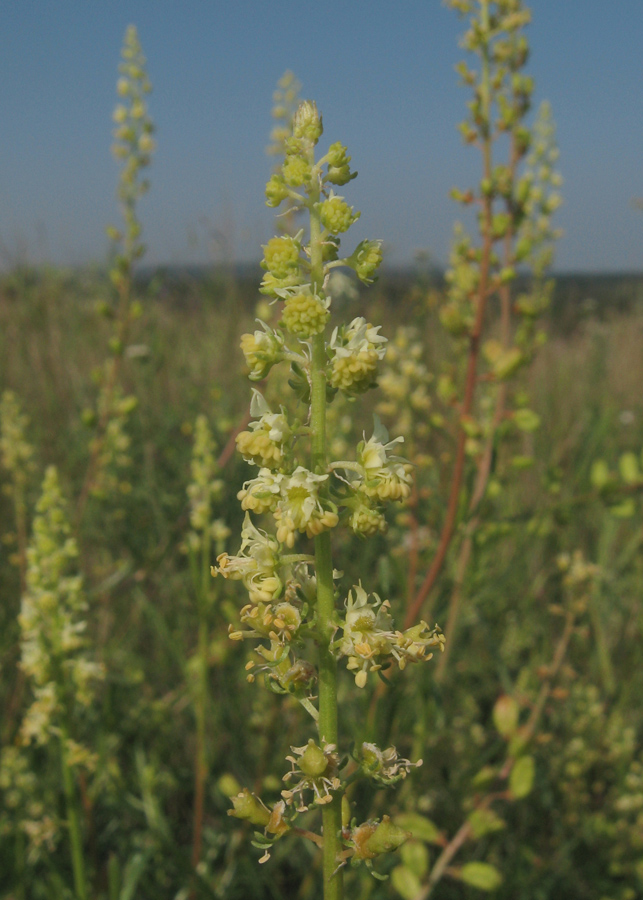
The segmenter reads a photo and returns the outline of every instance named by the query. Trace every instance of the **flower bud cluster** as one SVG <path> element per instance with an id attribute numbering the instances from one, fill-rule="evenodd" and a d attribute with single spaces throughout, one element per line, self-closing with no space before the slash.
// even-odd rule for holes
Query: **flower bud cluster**
<path id="1" fill-rule="evenodd" d="M 285 154 L 285 143 L 292 133 L 293 117 L 298 104 L 298 99 L 301 85 L 292 72 L 288 70 L 279 80 L 277 88 L 273 95 L 273 107 L 271 113 L 276 123 L 270 135 L 271 143 L 267 149 L 268 154 L 276 156 Z"/>
<path id="2" fill-rule="evenodd" d="M 129 26 L 126 31 L 119 70 L 121 75 L 117 83 L 117 92 L 120 98 L 113 115 L 115 126 L 113 133 L 115 140 L 112 150 L 115 157 L 123 163 L 118 190 L 125 221 L 125 236 L 111 225 L 107 233 L 116 243 L 124 242 L 124 253 L 116 259 L 111 275 L 116 288 L 121 288 L 127 279 L 132 262 L 144 253 L 144 247 L 139 241 L 141 226 L 136 214 L 136 203 L 148 190 L 148 182 L 140 175 L 150 164 L 152 155 L 156 148 L 156 143 L 153 137 L 154 126 L 148 112 L 147 97 L 151 90 L 151 85 L 145 70 L 146 61 L 140 45 L 135 26 Z"/>
<path id="3" fill-rule="evenodd" d="M 366 742 L 361 745 L 356 758 L 363 772 L 376 782 L 385 785 L 391 785 L 405 778 L 412 769 L 420 767 L 424 761 L 419 760 L 414 764 L 407 759 L 399 757 L 395 747 L 389 747 L 382 751 L 375 744 Z"/>
<path id="4" fill-rule="evenodd" d="M 190 502 L 190 525 L 192 530 L 187 535 L 187 546 L 199 546 L 204 533 L 209 531 L 211 538 L 220 539 L 225 535 L 225 527 L 219 519 L 212 523 L 212 503 L 220 496 L 223 486 L 221 479 L 216 477 L 218 469 L 215 453 L 216 448 L 207 418 L 203 415 L 199 415 L 196 420 L 194 441 L 191 464 L 191 481 L 186 491 Z"/>
<path id="5" fill-rule="evenodd" d="M 138 404 L 137 398 L 132 395 L 123 397 L 119 389 L 108 387 L 108 375 L 99 393 L 97 406 L 98 420 L 105 422 L 103 432 L 95 434 L 90 443 L 90 452 L 97 454 L 96 474 L 91 484 L 90 491 L 93 497 L 104 498 L 120 494 L 128 494 L 131 490 L 131 484 L 123 475 L 132 462 L 129 453 L 131 440 L 125 429 L 129 416 Z M 94 416 L 87 416 L 88 424 L 93 424 Z"/>
<path id="6" fill-rule="evenodd" d="M 284 337 L 279 333 L 275 331 L 262 321 L 258 320 L 264 331 L 257 330 L 252 334 L 243 334 L 241 340 L 241 347 L 249 372 L 248 378 L 252 381 L 259 381 L 266 377 L 271 368 L 283 358 Z"/>
<path id="7" fill-rule="evenodd" d="M 430 659 L 433 654 L 429 651 L 434 648 L 443 649 L 444 637 L 437 626 L 431 630 L 425 621 L 402 632 L 395 630 L 390 612 L 390 603 L 373 594 L 371 599 L 360 583 L 348 594 L 341 638 L 336 638 L 333 645 L 334 651 L 338 658 L 347 657 L 347 669 L 355 673 L 355 684 L 362 689 L 366 685 L 368 673 L 377 671 L 396 663 L 401 671 L 410 662 L 417 662 Z"/>
<path id="8" fill-rule="evenodd" d="M 28 475 L 33 469 L 33 448 L 26 439 L 26 431 L 29 423 L 26 415 L 22 413 L 18 399 L 13 391 L 5 390 L 0 401 L 0 456 L 3 467 L 10 474 L 15 486 L 20 485 L 20 491 L 24 491 Z"/>
<path id="9" fill-rule="evenodd" d="M 425 441 L 430 429 L 430 412 L 432 404 L 429 388 L 434 378 L 422 360 L 425 351 L 415 328 L 402 326 L 397 329 L 394 340 L 388 344 L 385 360 L 385 365 L 378 380 L 378 385 L 385 398 L 376 405 L 377 412 L 394 422 L 396 432 L 404 437 L 405 443 L 411 451 L 410 459 L 416 465 L 426 461 L 426 457 L 420 455 L 418 451 L 420 442 Z"/>
<path id="10" fill-rule="evenodd" d="M 258 391 L 254 389 L 251 407 L 251 415 L 258 417 L 250 423 L 250 430 L 241 432 L 236 437 L 237 448 L 247 462 L 270 469 L 277 469 L 283 464 L 292 434 L 285 412 L 273 413 L 264 398 Z"/>
<path id="11" fill-rule="evenodd" d="M 403 632 L 394 630 L 387 600 L 369 599 L 360 584 L 348 597 L 344 620 L 334 605 L 336 590 L 329 533 L 343 523 L 363 537 L 385 530 L 383 506 L 410 497 L 411 466 L 393 452 L 402 438 L 391 441 L 378 420 L 372 437 L 359 443 L 353 460 L 331 462 L 338 435 L 327 433 L 335 419 L 326 410 L 340 391 L 350 400 L 374 386 L 386 343 L 378 328 L 361 316 L 335 328 L 327 338 L 336 268 L 351 268 L 363 283 L 371 283 L 382 258 L 380 242 L 362 241 L 350 257 L 339 258 L 340 238 L 360 216 L 343 197 L 335 195 L 328 185 L 345 185 L 354 178 L 347 149 L 337 141 L 322 158 L 315 159 L 315 148 L 324 130 L 315 104 L 306 100 L 294 113 L 291 135 L 284 139 L 285 160 L 266 185 L 267 205 L 275 207 L 286 201 L 309 214 L 309 231 L 272 237 L 264 246 L 262 291 L 281 304 L 279 324 L 242 336 L 242 348 L 252 381 L 264 379 L 279 362 L 291 363 L 290 384 L 296 400 L 309 406 L 308 414 L 296 419 L 283 404 L 277 412 L 256 389 L 251 404 L 252 423 L 235 438 L 239 452 L 256 470 L 237 494 L 245 515 L 239 554 L 220 553 L 214 573 L 243 583 L 250 601 L 241 607 L 239 623 L 229 626 L 230 639 L 255 641 L 255 656 L 245 665 L 249 683 L 261 675 L 269 690 L 294 696 L 317 723 L 319 738 L 293 749 L 281 801 L 271 808 L 247 790 L 234 797 L 232 815 L 263 828 L 254 843 L 265 850 L 261 863 L 268 859 L 271 845 L 290 829 L 293 818 L 314 806 L 323 808 L 325 841 L 339 838 L 338 803 L 342 788 L 340 758 L 332 738 L 334 715 L 328 716 L 329 692 L 321 691 L 317 706 L 311 689 L 344 657 L 359 686 L 364 687 L 368 672 L 430 658 L 429 649 L 441 645 L 443 637 L 424 623 Z M 350 855 L 365 862 L 398 845 L 407 833 L 394 834 L 386 817 L 348 839 L 350 850 L 336 853 L 338 866 Z M 399 757 L 393 747 L 382 751 L 367 743 L 354 758 L 362 772 L 381 784 L 391 784 L 405 777 L 415 764 Z M 297 552 L 294 544 L 304 536 L 315 541 L 315 556 Z M 253 516 L 271 517 L 275 533 L 260 530 L 253 522 Z M 319 672 L 307 657 L 311 652 L 318 656 Z M 329 813 L 337 824 L 328 833 L 326 820 Z M 310 451 L 302 455 L 299 448 L 310 439 Z"/>
<path id="12" fill-rule="evenodd" d="M 21 835 L 23 841 L 26 837 L 28 863 L 32 866 L 56 851 L 57 845 L 63 834 L 63 824 L 57 815 L 51 812 L 57 808 L 56 798 L 46 785 L 44 779 L 38 777 L 35 772 L 33 762 L 25 748 L 7 744 L 0 753 L 0 832 L 6 840 L 10 831 Z"/>
<path id="13" fill-rule="evenodd" d="M 329 346 L 334 350 L 329 376 L 329 382 L 333 388 L 339 389 L 351 397 L 362 393 L 374 386 L 379 361 L 384 359 L 386 338 L 378 334 L 380 326 L 374 327 L 362 317 L 357 317 L 349 325 L 334 329 Z"/>
<path id="14" fill-rule="evenodd" d="M 328 308 L 329 302 L 305 290 L 300 293 L 292 294 L 286 298 L 282 319 L 283 324 L 291 335 L 304 339 L 323 332 L 330 316 Z"/>
<path id="15" fill-rule="evenodd" d="M 371 438 L 362 440 L 357 447 L 356 462 L 343 461 L 330 464 L 335 471 L 344 470 L 343 479 L 349 489 L 348 495 L 343 498 L 342 502 L 350 512 L 348 523 L 354 533 L 363 536 L 370 536 L 386 530 L 386 523 L 381 508 L 391 502 L 407 500 L 411 492 L 412 478 L 412 467 L 406 460 L 391 453 L 397 444 L 405 440 L 401 436 L 389 442 L 388 433 L 378 418 L 374 416 L 374 431 Z"/>
<path id="16" fill-rule="evenodd" d="M 26 437 L 28 418 L 22 413 L 18 399 L 12 391 L 8 390 L 3 392 L 0 402 L 0 459 L 3 467 L 9 475 L 9 480 L 4 486 L 4 491 L 11 496 L 14 504 L 17 539 L 17 552 L 9 557 L 9 561 L 19 567 L 24 578 L 27 531 L 27 511 L 26 494 L 34 467 L 34 452 Z"/>
<path id="17" fill-rule="evenodd" d="M 79 554 L 67 518 L 55 467 L 49 467 L 46 473 L 33 525 L 33 538 L 28 550 L 27 589 L 22 599 L 19 621 L 21 632 L 21 667 L 33 684 L 34 700 L 27 712 L 21 728 L 24 742 L 46 743 L 52 734 L 57 734 L 61 716 L 66 717 L 70 711 L 70 703 L 86 707 L 94 701 L 95 682 L 103 677 L 103 668 L 89 659 L 85 652 L 86 641 L 84 634 L 86 623 L 82 617 L 87 608 L 80 576 L 71 573 Z"/>
<path id="18" fill-rule="evenodd" d="M 291 769 L 282 779 L 287 783 L 294 781 L 294 786 L 282 791 L 282 796 L 288 806 L 295 804 L 298 812 L 307 812 L 309 801 L 306 795 L 312 793 L 312 802 L 318 805 L 325 805 L 333 799 L 332 792 L 338 790 L 341 784 L 337 774 L 339 761 L 334 744 L 324 744 L 321 748 L 312 739 L 303 747 L 291 747 L 294 756 L 286 756 L 287 761 L 291 763 Z"/>

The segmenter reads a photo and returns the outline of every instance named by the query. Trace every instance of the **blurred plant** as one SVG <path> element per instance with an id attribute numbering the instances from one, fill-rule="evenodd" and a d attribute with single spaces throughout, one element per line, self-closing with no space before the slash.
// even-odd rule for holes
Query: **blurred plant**
<path id="1" fill-rule="evenodd" d="M 21 592 L 26 589 L 28 523 L 27 518 L 27 492 L 30 478 L 34 470 L 34 450 L 27 440 L 26 433 L 29 422 L 27 417 L 21 410 L 19 402 L 14 392 L 8 390 L 3 393 L 0 403 L 0 452 L 2 464 L 11 480 L 4 485 L 4 490 L 13 500 L 15 519 L 15 538 L 17 550 L 11 561 L 17 565 L 19 571 Z"/>
<path id="2" fill-rule="evenodd" d="M 392 442 L 377 421 L 373 436 L 359 444 L 355 460 L 328 460 L 327 406 L 339 391 L 354 399 L 374 385 L 385 339 L 363 318 L 335 327 L 329 339 L 326 334 L 332 299 L 327 289 L 329 271 L 341 265 L 353 268 L 363 282 L 371 283 L 382 258 L 378 242 L 362 241 L 350 257 L 339 259 L 340 236 L 360 217 L 331 187 L 353 179 L 346 148 L 337 142 L 318 160 L 314 152 L 322 132 L 322 121 L 314 103 L 305 100 L 296 111 L 283 165 L 269 180 L 266 191 L 268 206 L 277 207 L 288 198 L 309 215 L 309 235 L 273 237 L 264 248 L 262 291 L 283 303 L 281 323 L 242 337 L 242 347 L 252 380 L 262 379 L 281 361 L 291 362 L 291 387 L 307 411 L 293 418 L 283 405 L 275 412 L 255 389 L 250 429 L 237 435 L 237 446 L 246 461 L 259 468 L 258 475 L 246 482 L 238 497 L 246 513 L 239 556 L 220 555 L 215 573 L 243 582 L 251 601 L 241 609 L 240 626 L 231 626 L 231 639 L 259 641 L 256 661 L 248 662 L 249 681 L 260 675 L 271 690 L 296 697 L 317 724 L 318 738 L 293 749 L 282 798 L 270 808 L 246 788 L 234 797 L 232 815 L 265 829 L 256 836 L 267 861 L 273 843 L 292 831 L 322 847 L 325 900 L 343 897 L 342 863 L 373 865 L 371 860 L 403 843 L 407 835 L 386 816 L 357 825 L 344 801 L 345 785 L 360 774 L 387 785 L 404 777 L 414 765 L 394 751 L 365 743 L 354 753 L 349 776 L 345 770 L 350 759 L 339 754 L 337 660 L 345 657 L 358 687 L 364 688 L 369 673 L 430 658 L 432 648 L 442 646 L 442 636 L 424 622 L 404 632 L 394 629 L 387 602 L 357 586 L 348 593 L 343 617 L 336 606 L 336 580 L 331 553 L 331 532 L 343 522 L 364 538 L 383 528 L 383 506 L 409 495 L 409 466 L 391 452 L 401 438 Z M 322 808 L 322 835 L 295 827 L 295 820 L 313 806 Z M 273 514 L 276 536 L 256 528 L 250 515 Z M 314 556 L 293 551 L 299 533 L 314 540 Z M 317 648 L 316 666 L 307 658 L 306 647 L 311 643 Z M 310 463 L 299 447 L 310 437 Z M 319 694 L 318 707 L 311 689 L 317 682 Z"/>
<path id="3" fill-rule="evenodd" d="M 103 677 L 103 668 L 92 660 L 87 652 L 86 625 L 83 615 L 87 609 L 80 576 L 74 573 L 78 553 L 66 512 L 55 467 L 49 467 L 46 472 L 33 526 L 33 536 L 27 552 L 28 568 L 19 621 L 22 634 L 21 666 L 33 687 L 34 698 L 24 717 L 21 728 L 21 738 L 26 745 L 32 742 L 53 749 L 57 743 L 60 755 L 76 895 L 81 900 L 88 896 L 83 851 L 83 844 L 74 774 L 79 767 L 91 771 L 96 764 L 96 755 L 80 740 L 80 724 L 86 711 L 94 701 L 96 682 Z"/>
<path id="4" fill-rule="evenodd" d="M 280 78 L 276 89 L 273 94 L 273 107 L 271 113 L 275 123 L 270 135 L 270 143 L 266 150 L 269 155 L 279 158 L 274 169 L 277 173 L 283 164 L 283 158 L 287 153 L 287 142 L 292 134 L 294 116 L 300 102 L 301 84 L 292 71 L 287 70 Z M 298 208 L 296 202 L 291 198 L 285 198 L 280 218 L 284 233 L 295 234 Z"/>
<path id="5" fill-rule="evenodd" d="M 405 625 L 414 623 L 442 570 L 452 541 L 459 530 L 461 537 L 445 635 L 450 648 L 458 619 L 462 589 L 486 497 L 502 488 L 497 469 L 502 443 L 511 451 L 510 437 L 531 432 L 539 426 L 539 417 L 528 408 L 525 390 L 517 387 L 510 396 L 510 384 L 531 359 L 545 336 L 534 324 L 549 302 L 552 284 L 543 280 L 556 236 L 549 219 L 561 201 L 555 189 L 561 180 L 552 168 L 556 157 L 549 107 L 544 106 L 533 131 L 524 124 L 532 102 L 533 80 L 522 73 L 530 51 L 522 30 L 532 15 L 519 0 L 453 0 L 448 4 L 471 22 L 462 45 L 479 58 L 478 70 L 459 63 L 458 70 L 464 84 L 473 90 L 468 117 L 459 127 L 465 142 L 480 149 L 484 173 L 477 189 L 453 190 L 451 195 L 465 207 L 477 208 L 479 246 L 458 224 L 447 274 L 447 298 L 439 310 L 440 323 L 452 335 L 455 358 L 444 365 L 435 382 L 434 412 L 423 421 L 437 430 L 436 452 L 431 455 L 441 464 L 431 468 L 433 491 L 444 483 L 443 467 L 452 467 L 446 509 L 429 569 L 407 610 Z M 519 267 L 527 267 L 533 275 L 531 285 L 515 297 L 512 286 L 519 274 Z M 488 309 L 495 300 L 499 310 L 498 337 L 484 337 L 489 325 Z M 528 455 L 514 452 L 508 460 L 514 470 L 532 464 Z M 494 148 L 507 145 L 507 161 L 499 164 L 494 158 Z M 448 652 L 439 660 L 438 677 L 444 674 Z"/>
<path id="6" fill-rule="evenodd" d="M 221 495 L 223 483 L 217 476 L 218 468 L 213 437 L 206 417 L 202 414 L 196 418 L 191 469 L 192 479 L 187 490 L 190 503 L 190 529 L 186 542 L 198 618 L 198 646 L 195 654 L 188 663 L 188 673 L 191 682 L 196 722 L 195 787 L 192 863 L 196 868 L 201 856 L 205 787 L 209 768 L 207 737 L 209 723 L 208 714 L 211 704 L 209 688 L 210 648 L 210 633 L 213 598 L 212 582 L 210 573 L 213 544 L 218 553 L 222 552 L 224 543 L 230 532 L 221 518 L 212 522 L 213 505 Z"/>
<path id="7" fill-rule="evenodd" d="M 550 663 L 539 667 L 537 674 L 541 684 L 534 700 L 527 699 L 522 691 L 519 699 L 507 694 L 501 695 L 493 706 L 492 719 L 495 731 L 504 741 L 501 760 L 485 764 L 472 779 L 473 794 L 466 800 L 470 810 L 465 821 L 449 841 L 431 820 L 414 812 L 399 815 L 394 821 L 412 833 L 415 841 L 437 846 L 442 849 L 431 867 L 425 851 L 415 848 L 392 873 L 393 885 L 404 900 L 427 900 L 445 875 L 484 891 L 494 891 L 503 883 L 502 875 L 494 865 L 478 860 L 455 866 L 451 864 L 462 848 L 506 827 L 506 823 L 493 808 L 499 801 L 514 802 L 526 798 L 533 789 L 536 773 L 536 759 L 528 750 L 535 745 L 548 701 L 553 697 L 560 700 L 566 698 L 567 690 L 554 687 L 565 661 L 572 638 L 580 629 L 587 610 L 593 583 L 600 575 L 598 568 L 585 560 L 582 553 L 578 552 L 561 555 L 558 560 L 564 600 L 562 604 L 550 604 L 550 613 L 563 618 L 564 624 Z M 529 714 L 521 725 L 521 706 L 530 706 Z M 545 733 L 542 742 L 547 743 L 551 736 Z"/>
<path id="8" fill-rule="evenodd" d="M 90 445 L 90 457 L 76 512 L 76 527 L 82 522 L 86 504 L 90 495 L 105 496 L 120 488 L 128 492 L 129 485 L 120 481 L 117 472 L 129 464 L 128 450 L 130 441 L 124 430 L 129 415 L 138 403 L 134 396 L 123 396 L 120 380 L 124 355 L 139 356 L 144 348 L 127 346 L 131 326 L 142 314 L 141 303 L 133 299 L 133 267 L 146 251 L 140 239 L 142 229 L 137 210 L 138 201 L 149 190 L 149 183 L 143 174 L 157 145 L 153 137 L 154 127 L 149 115 L 146 99 L 152 88 L 146 73 L 146 64 L 135 26 L 128 26 L 125 35 L 117 85 L 119 100 L 113 115 L 115 124 L 113 154 L 123 164 L 117 192 L 124 221 L 123 231 L 109 225 L 107 233 L 118 249 L 109 275 L 117 297 L 115 305 L 101 301 L 98 312 L 114 322 L 114 331 L 109 343 L 110 357 L 96 375 L 100 388 L 96 410 L 88 409 L 83 416 L 85 423 L 96 430 Z"/>

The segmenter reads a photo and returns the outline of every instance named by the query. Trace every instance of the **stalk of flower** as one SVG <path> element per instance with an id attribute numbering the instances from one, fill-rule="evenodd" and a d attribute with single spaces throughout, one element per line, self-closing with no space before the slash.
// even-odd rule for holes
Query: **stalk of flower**
<path id="1" fill-rule="evenodd" d="M 250 683 L 260 676 L 271 690 L 293 695 L 313 717 L 319 737 L 293 749 L 281 802 L 271 809 L 246 790 L 233 799 L 231 814 L 264 828 L 255 837 L 265 863 L 275 841 L 294 829 L 295 816 L 315 807 L 321 808 L 323 835 L 303 834 L 321 846 L 325 900 L 339 900 L 343 895 L 342 865 L 348 861 L 370 865 L 377 856 L 399 845 L 405 834 L 386 840 L 387 820 L 369 822 L 370 850 L 354 836 L 359 826 L 342 827 L 343 761 L 338 749 L 337 663 L 344 658 L 359 687 L 365 687 L 369 673 L 431 658 L 430 649 L 442 646 L 441 634 L 424 623 L 402 633 L 394 628 L 388 601 L 368 597 L 361 585 L 348 594 L 344 618 L 335 603 L 340 574 L 333 569 L 330 534 L 343 524 L 365 537 L 385 530 L 384 507 L 410 495 L 411 466 L 393 452 L 402 438 L 391 441 L 378 420 L 371 438 L 364 437 L 351 460 L 330 460 L 327 406 L 339 394 L 352 400 L 374 386 L 387 341 L 376 327 L 360 316 L 328 333 L 332 311 L 330 273 L 341 265 L 354 271 L 362 282 L 371 284 L 382 257 L 379 242 L 363 241 L 350 256 L 340 257 L 341 238 L 359 216 L 343 197 L 336 195 L 330 185 L 345 185 L 355 177 L 346 148 L 337 142 L 318 160 L 315 151 L 323 130 L 316 104 L 306 101 L 296 111 L 283 164 L 266 185 L 267 204 L 275 208 L 287 200 L 308 215 L 308 231 L 272 237 L 264 247 L 262 291 L 280 305 L 282 319 L 274 328 L 260 321 L 261 329 L 241 341 L 251 380 L 264 379 L 282 362 L 290 363 L 293 396 L 307 406 L 307 414 L 295 420 L 283 405 L 276 412 L 255 389 L 251 409 L 253 420 L 237 437 L 238 451 L 259 472 L 245 482 L 238 496 L 246 513 L 239 555 L 220 554 L 214 573 L 243 583 L 250 601 L 241 609 L 239 626 L 229 626 L 232 640 L 256 642 L 256 658 L 246 666 Z M 400 779 L 414 764 L 398 758 L 394 747 L 381 752 L 371 744 L 352 764 L 358 772 L 383 784 Z M 257 514 L 272 518 L 275 536 L 252 523 Z M 314 552 L 299 552 L 298 542 L 312 539 Z M 308 659 L 310 643 L 314 647 L 316 666 Z"/>
<path id="2" fill-rule="evenodd" d="M 301 84 L 292 71 L 287 70 L 278 81 L 277 88 L 273 94 L 273 105 L 271 114 L 275 124 L 270 134 L 270 143 L 266 150 L 269 155 L 279 158 L 279 162 L 276 167 L 277 174 L 283 166 L 283 158 L 287 153 L 287 142 L 292 135 L 293 119 L 300 102 Z M 298 208 L 293 200 L 287 201 L 281 216 L 282 225 L 285 233 L 294 234 L 296 215 Z"/>
<path id="3" fill-rule="evenodd" d="M 21 410 L 19 402 L 14 392 L 8 390 L 3 393 L 0 403 L 0 456 L 2 464 L 10 479 L 3 485 L 4 492 L 10 496 L 13 502 L 15 521 L 15 535 L 10 532 L 3 537 L 6 543 L 15 541 L 16 551 L 10 555 L 9 561 L 18 567 L 21 594 L 26 591 L 28 526 L 27 509 L 27 492 L 34 469 L 34 451 L 26 437 L 26 431 L 29 423 L 27 417 Z M 25 682 L 24 672 L 18 667 L 13 688 L 6 706 L 2 733 L 6 736 L 12 733 L 15 720 L 21 705 Z"/>
<path id="4" fill-rule="evenodd" d="M 218 475 L 215 443 L 206 417 L 202 414 L 196 418 L 191 466 L 191 480 L 187 490 L 190 506 L 190 530 L 186 539 L 186 548 L 189 558 L 198 619 L 198 637 L 197 650 L 188 664 L 196 721 L 195 779 L 192 865 L 197 866 L 201 857 L 205 788 L 209 766 L 207 739 L 210 704 L 209 687 L 209 650 L 212 604 L 212 591 L 210 573 L 213 540 L 220 550 L 229 530 L 221 520 L 212 521 L 213 507 L 220 495 L 223 484 Z"/>
<path id="5" fill-rule="evenodd" d="M 109 342 L 110 355 L 100 376 L 100 390 L 96 411 L 90 409 L 85 412 L 84 421 L 96 429 L 90 447 L 90 457 L 76 512 L 76 526 L 82 521 L 86 504 L 90 494 L 105 495 L 111 493 L 120 483 L 108 474 L 110 469 L 118 470 L 129 463 L 126 451 L 130 442 L 124 430 L 127 418 L 138 403 L 135 397 L 122 395 L 119 379 L 132 325 L 142 314 L 141 304 L 133 299 L 132 279 L 134 264 L 144 255 L 145 247 L 140 239 L 142 228 L 137 211 L 138 202 L 149 189 L 149 182 L 143 176 L 155 149 L 154 126 L 148 112 L 147 97 L 152 88 L 146 73 L 146 62 L 134 25 L 126 29 L 117 85 L 119 101 L 112 116 L 115 124 L 113 154 L 123 164 L 117 192 L 124 222 L 123 231 L 109 225 L 107 233 L 117 249 L 110 277 L 116 296 L 115 304 L 101 303 L 98 312 L 114 322 L 114 331 Z"/>
<path id="6" fill-rule="evenodd" d="M 63 782 L 67 811 L 75 889 L 79 900 L 86 900 L 87 890 L 79 813 L 73 774 L 79 766 L 91 770 L 95 766 L 96 756 L 75 736 L 77 713 L 94 702 L 96 682 L 103 677 L 103 669 L 86 653 L 85 622 L 83 615 L 87 609 L 80 576 L 74 573 L 78 552 L 71 531 L 55 468 L 50 466 L 46 472 L 33 526 L 33 537 L 28 550 L 27 588 L 22 600 L 19 622 L 21 630 L 21 667 L 32 684 L 34 699 L 24 717 L 21 730 L 22 740 L 27 744 L 33 741 L 42 746 L 58 745 L 61 756 Z"/>
<path id="7" fill-rule="evenodd" d="M 525 407 L 526 397 L 518 390 L 512 398 L 509 384 L 533 356 L 544 336 L 533 326 L 536 316 L 546 307 L 552 287 L 544 281 L 544 272 L 551 259 L 552 243 L 558 235 L 549 222 L 560 200 L 556 190 L 560 178 L 552 169 L 557 154 L 552 146 L 553 131 L 547 110 L 543 121 L 532 131 L 526 125 L 534 83 L 523 71 L 528 57 L 528 44 L 522 31 L 532 16 L 519 0 L 458 0 L 449 4 L 471 22 L 462 44 L 479 61 L 476 69 L 463 62 L 457 68 L 464 84 L 474 91 L 467 118 L 460 127 L 464 141 L 481 150 L 483 175 L 477 188 L 452 191 L 452 197 L 466 207 L 478 207 L 479 242 L 458 225 L 451 253 L 447 299 L 439 314 L 442 325 L 452 336 L 461 390 L 452 367 L 438 379 L 436 395 L 447 421 L 455 418 L 456 452 L 448 463 L 452 468 L 448 501 L 435 552 L 423 581 L 407 611 L 406 625 L 413 623 L 443 568 L 461 511 L 461 486 L 468 481 L 464 535 L 456 567 L 459 574 L 450 609 L 447 638 L 453 635 L 457 621 L 462 578 L 467 570 L 480 506 L 487 493 L 500 438 L 512 430 L 505 426 L 510 420 L 515 426 L 514 433 L 537 428 L 538 418 Z M 484 340 L 485 312 L 494 302 L 499 308 L 499 336 Z M 534 277 L 530 289 L 516 298 L 512 287 L 520 265 L 530 267 Z M 504 164 L 494 157 L 500 137 L 509 150 Z M 511 461 L 513 469 L 527 462 L 518 456 Z M 440 672 L 444 671 L 446 655 L 441 659 Z"/>
<path id="8" fill-rule="evenodd" d="M 12 480 L 4 486 L 5 492 L 10 494 L 13 500 L 15 515 L 17 552 L 13 561 L 19 567 L 21 591 L 26 589 L 27 550 L 27 511 L 26 494 L 30 477 L 34 468 L 34 450 L 27 440 L 26 435 L 28 420 L 21 410 L 18 400 L 13 391 L 4 391 L 0 403 L 0 453 L 2 464 Z"/>

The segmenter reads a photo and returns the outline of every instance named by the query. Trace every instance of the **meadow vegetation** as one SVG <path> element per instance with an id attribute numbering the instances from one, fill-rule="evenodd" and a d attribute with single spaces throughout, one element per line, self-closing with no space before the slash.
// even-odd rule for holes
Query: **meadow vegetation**
<path id="1" fill-rule="evenodd" d="M 552 113 L 545 104 L 534 114 L 525 30 L 530 15 L 519 0 L 451 0 L 465 21 L 469 59 L 458 71 L 471 100 L 462 138 L 472 146 L 472 187 L 453 189 L 469 225 L 457 228 L 445 277 L 420 260 L 412 273 L 388 273 L 376 240 L 349 245 L 351 158 L 312 102 L 299 104 L 299 83 L 288 73 L 277 88 L 268 204 L 285 210 L 264 250 L 263 273 L 135 274 L 144 254 L 139 213 L 154 147 L 145 61 L 134 28 L 125 37 L 114 119 L 123 225 L 109 230 L 115 249 L 107 272 L 16 268 L 0 278 L 0 461 L 2 465 L 0 587 L 0 897 L 6 900 L 315 899 L 345 896 L 362 900 L 495 897 L 505 900 L 634 900 L 643 893 L 643 678 L 637 652 L 643 623 L 643 308 L 640 282 L 550 281 L 560 183 Z"/>

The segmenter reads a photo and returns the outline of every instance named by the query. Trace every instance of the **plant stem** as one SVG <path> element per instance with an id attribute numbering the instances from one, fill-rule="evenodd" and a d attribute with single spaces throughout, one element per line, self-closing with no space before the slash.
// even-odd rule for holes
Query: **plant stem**
<path id="1" fill-rule="evenodd" d="M 461 421 L 471 413 L 477 381 L 477 369 L 486 303 L 488 299 L 491 261 L 493 247 L 492 228 L 492 200 L 488 194 L 483 194 L 481 228 L 483 240 L 475 320 L 469 339 L 469 348 L 463 401 L 461 408 Z M 456 455 L 446 515 L 436 552 L 428 572 L 412 604 L 408 607 L 404 627 L 408 628 L 415 622 L 423 605 L 442 569 L 455 529 L 464 472 L 465 458 L 466 433 L 460 424 L 458 435 Z M 487 42 L 482 49 L 482 81 L 481 88 L 484 120 L 487 124 L 481 146 L 483 158 L 483 178 L 490 181 L 492 174 L 492 137 L 490 133 L 491 116 L 490 71 L 489 47 Z M 489 35 L 489 0 L 481 0 L 482 31 Z"/>
<path id="2" fill-rule="evenodd" d="M 72 864 L 75 892 L 77 900 L 87 900 L 87 892 L 79 817 L 71 771 L 67 761 L 66 741 L 67 739 L 66 730 L 61 728 L 60 744 L 61 766 L 66 806 L 66 813 L 70 839 Z"/>
<path id="3" fill-rule="evenodd" d="M 337 663 L 329 648 L 332 637 L 335 606 L 330 534 L 326 531 L 314 538 L 317 588 L 317 612 L 319 700 L 319 734 L 321 742 L 338 745 L 337 677 Z M 323 333 L 313 337 L 311 375 L 311 415 L 312 471 L 325 473 L 327 464 L 326 431 L 326 345 Z M 341 829 L 341 795 L 336 795 L 330 804 L 324 805 L 322 812 L 323 840 L 323 864 L 324 900 L 343 900 L 343 880 L 341 870 L 337 871 L 340 848 L 339 836 Z M 323 281 L 323 266 L 321 236 L 321 225 L 315 205 L 319 198 L 319 190 L 311 191 L 310 219 L 311 278 L 314 292 L 321 292 Z"/>
<path id="4" fill-rule="evenodd" d="M 205 787 L 208 771 L 206 736 L 206 728 L 208 693 L 208 623 L 207 619 L 208 605 L 207 601 L 210 584 L 210 558 L 211 538 L 208 526 L 202 534 L 200 584 L 196 585 L 199 621 L 198 642 L 198 674 L 195 701 L 196 735 L 194 810 L 192 864 L 196 868 L 201 856 Z"/>

